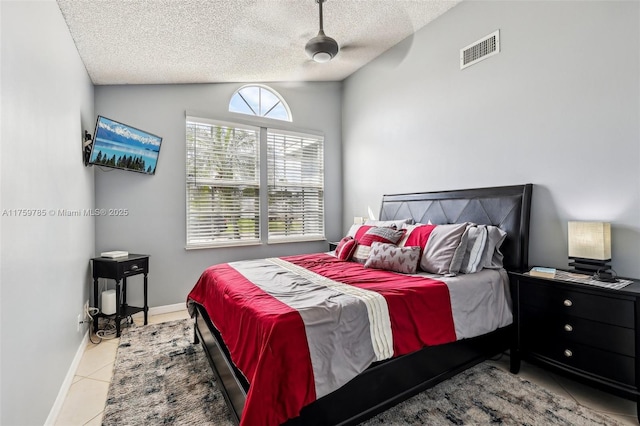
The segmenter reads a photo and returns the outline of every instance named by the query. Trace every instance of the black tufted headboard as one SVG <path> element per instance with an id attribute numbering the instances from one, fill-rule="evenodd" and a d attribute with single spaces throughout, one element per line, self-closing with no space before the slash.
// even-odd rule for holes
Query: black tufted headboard
<path id="1" fill-rule="evenodd" d="M 504 254 L 504 267 L 509 270 L 522 271 L 528 270 L 528 256 L 529 230 L 532 184 L 522 185 L 420 193 L 384 195 L 379 220 L 403 219 L 411 217 L 417 223 L 446 224 L 468 222 L 497 226 L 508 233 L 500 251 Z"/>

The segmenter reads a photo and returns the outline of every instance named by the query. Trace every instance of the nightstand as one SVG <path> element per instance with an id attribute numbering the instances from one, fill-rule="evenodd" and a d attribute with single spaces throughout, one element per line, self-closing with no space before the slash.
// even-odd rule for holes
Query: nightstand
<path id="1" fill-rule="evenodd" d="M 98 308 L 98 278 L 112 279 L 116 281 L 116 311 L 115 315 L 116 331 L 117 338 L 120 336 L 120 323 L 122 319 L 139 312 L 144 312 L 144 325 L 148 324 L 148 308 L 147 293 L 148 287 L 149 255 L 139 254 L 130 254 L 126 257 L 114 258 L 98 257 L 91 259 L 93 263 L 94 295 L 94 306 Z M 127 304 L 127 277 L 144 274 L 143 285 L 144 307 L 139 307 L 131 306 Z M 113 316 L 100 313 L 94 315 L 93 328 L 94 334 L 98 330 L 98 318 Z"/>
<path id="2" fill-rule="evenodd" d="M 529 361 L 616 395 L 640 402 L 640 282 L 636 281 L 621 289 L 617 290 L 584 284 L 530 276 L 526 273 L 509 272 L 514 306 L 514 322 L 516 326 L 516 336 L 511 352 L 511 372 L 518 373 L 521 360 Z"/>

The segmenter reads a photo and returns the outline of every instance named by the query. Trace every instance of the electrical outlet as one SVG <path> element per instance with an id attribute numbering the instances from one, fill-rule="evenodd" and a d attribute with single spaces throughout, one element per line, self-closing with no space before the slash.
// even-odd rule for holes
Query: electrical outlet
<path id="1" fill-rule="evenodd" d="M 77 317 L 77 332 L 80 332 L 81 330 L 81 326 L 83 323 L 83 314 L 79 314 Z"/>

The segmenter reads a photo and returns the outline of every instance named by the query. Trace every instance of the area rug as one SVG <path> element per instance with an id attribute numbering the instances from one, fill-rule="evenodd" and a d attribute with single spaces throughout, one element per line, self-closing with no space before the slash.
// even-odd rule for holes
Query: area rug
<path id="1" fill-rule="evenodd" d="M 218 425 L 223 426 L 232 425 L 224 399 L 219 390 L 201 346 L 193 344 L 193 323 L 188 319 L 159 324 L 135 327 L 123 331 L 117 353 L 112 381 L 109 389 L 102 425 Z M 363 423 L 367 426 L 380 425 L 543 425 L 620 425 L 617 421 L 579 405 L 574 401 L 554 394 L 537 385 L 502 370 L 488 363 L 482 363 L 432 388 L 427 390 Z"/>

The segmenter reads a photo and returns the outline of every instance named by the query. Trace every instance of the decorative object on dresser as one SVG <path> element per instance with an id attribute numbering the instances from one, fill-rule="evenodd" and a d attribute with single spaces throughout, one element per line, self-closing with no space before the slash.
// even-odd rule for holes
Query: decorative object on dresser
<path id="1" fill-rule="evenodd" d="M 511 351 L 511 372 L 518 373 L 522 359 L 541 365 L 608 392 L 638 402 L 640 397 L 640 282 L 632 279 L 624 288 L 614 289 L 562 280 L 563 274 L 559 274 L 553 279 L 535 277 L 527 273 L 509 272 L 514 302 L 514 320 L 517 330 L 515 347 Z"/>
<path id="2" fill-rule="evenodd" d="M 115 258 L 126 257 L 130 254 L 126 251 L 119 250 L 115 250 L 113 251 L 103 252 L 101 253 L 101 257 L 111 258 Z"/>
<path id="3" fill-rule="evenodd" d="M 610 223 L 598 222 L 570 221 L 568 224 L 568 254 L 570 261 L 569 266 L 573 266 L 575 271 L 579 273 L 596 274 L 598 278 L 604 281 L 610 280 L 613 278 L 610 273 L 606 272 L 610 270 L 609 262 L 611 261 L 611 228 Z"/>
<path id="4" fill-rule="evenodd" d="M 534 267 L 529 271 L 529 275 L 539 277 L 547 278 L 551 278 L 551 279 L 555 278 L 556 273 L 556 269 L 554 268 L 540 267 Z"/>
<path id="5" fill-rule="evenodd" d="M 149 255 L 141 254 L 129 254 L 126 256 L 118 256 L 113 258 L 107 257 L 98 257 L 91 259 L 93 266 L 94 292 L 93 299 L 94 307 L 102 306 L 98 302 L 99 290 L 99 278 L 112 279 L 116 281 L 115 296 L 115 313 L 116 337 L 120 337 L 120 324 L 121 320 L 139 312 L 144 312 L 144 324 L 146 325 L 148 321 L 148 303 L 147 299 L 148 287 Z M 144 303 L 143 307 L 131 306 L 127 304 L 127 277 L 143 274 L 143 291 Z M 99 312 L 93 316 L 93 331 L 95 334 L 98 330 L 98 318 L 114 315 L 106 313 L 112 311 L 110 304 L 106 304 L 103 299 L 103 312 Z M 110 306 L 108 311 L 104 313 L 104 306 Z"/>

